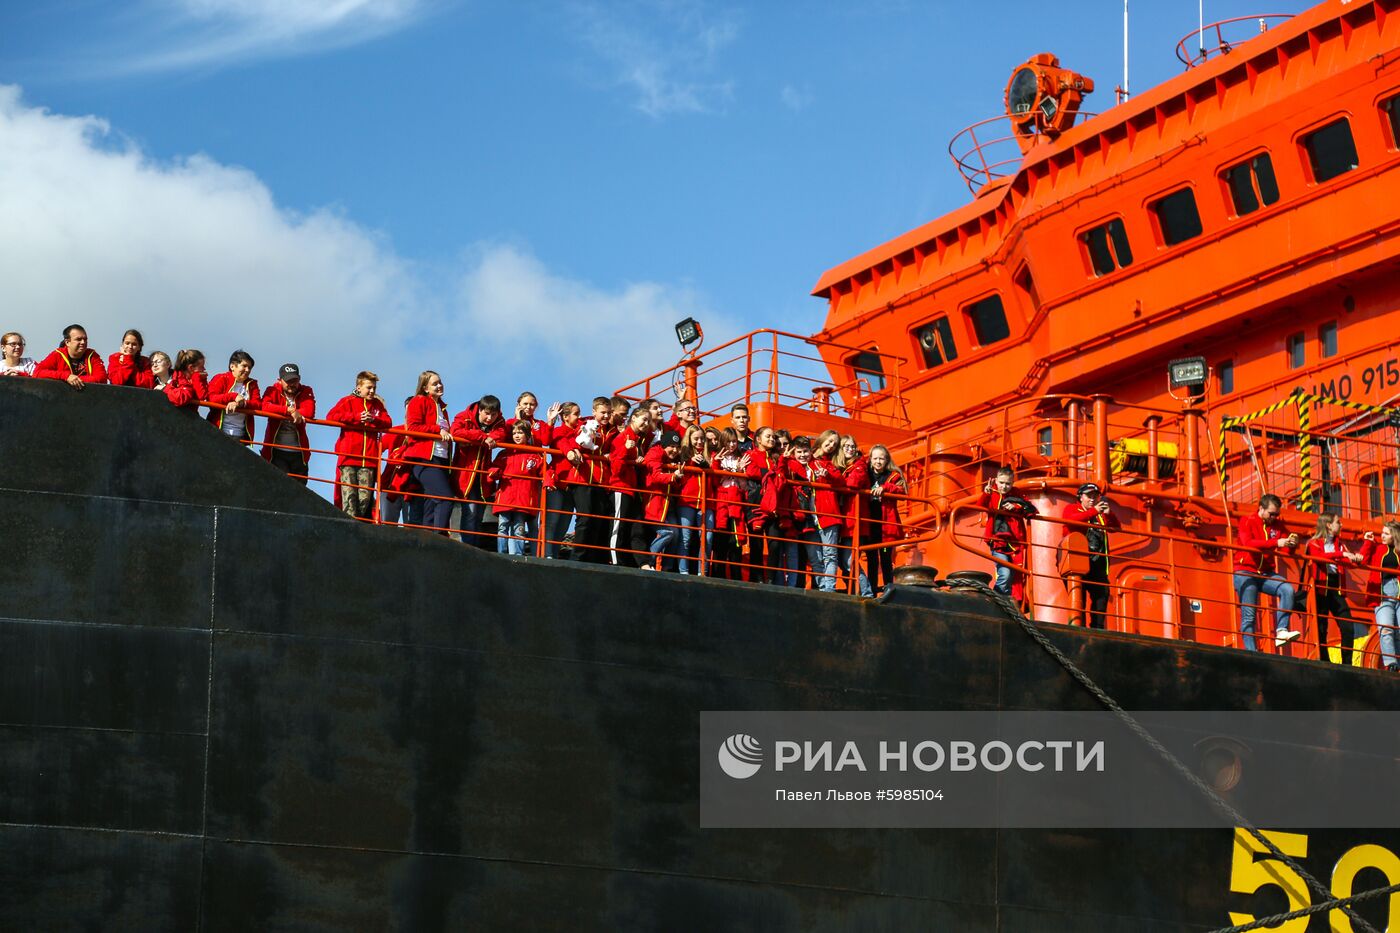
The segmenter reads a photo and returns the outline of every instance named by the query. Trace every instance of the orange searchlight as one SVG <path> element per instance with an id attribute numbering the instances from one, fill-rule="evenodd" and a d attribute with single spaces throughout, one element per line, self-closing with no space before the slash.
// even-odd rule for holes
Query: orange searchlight
<path id="1" fill-rule="evenodd" d="M 1083 97 L 1094 90 L 1093 80 L 1066 69 L 1060 68 L 1057 56 L 1045 52 L 1033 57 L 1013 72 L 1005 92 L 1006 110 L 1023 153 L 1034 145 L 1036 137 L 1043 134 L 1052 138 L 1072 126 Z"/>

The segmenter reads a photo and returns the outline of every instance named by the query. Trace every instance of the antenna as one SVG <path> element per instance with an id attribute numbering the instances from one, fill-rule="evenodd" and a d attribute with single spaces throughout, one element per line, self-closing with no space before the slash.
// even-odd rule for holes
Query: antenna
<path id="1" fill-rule="evenodd" d="M 1198 0 L 1198 48 L 1203 62 L 1206 57 L 1206 51 L 1204 43 L 1204 23 L 1203 6 L 1204 0 Z"/>
<path id="2" fill-rule="evenodd" d="M 1129 0 L 1124 0 L 1123 9 L 1123 80 L 1119 95 L 1120 102 L 1126 101 L 1130 95 L 1129 72 Z"/>

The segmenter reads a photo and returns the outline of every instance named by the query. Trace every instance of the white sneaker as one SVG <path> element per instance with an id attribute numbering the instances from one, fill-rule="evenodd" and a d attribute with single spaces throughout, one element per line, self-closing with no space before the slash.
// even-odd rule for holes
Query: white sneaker
<path id="1" fill-rule="evenodd" d="M 1296 630 L 1288 631 L 1281 631 L 1276 634 L 1275 643 L 1276 648 L 1281 647 L 1301 636 L 1301 632 Z"/>

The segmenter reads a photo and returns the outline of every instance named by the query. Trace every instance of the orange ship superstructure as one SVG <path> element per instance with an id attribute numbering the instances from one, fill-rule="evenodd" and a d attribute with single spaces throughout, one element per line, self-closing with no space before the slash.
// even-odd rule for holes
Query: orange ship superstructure
<path id="1" fill-rule="evenodd" d="M 1103 486 L 1125 528 L 1114 535 L 1110 629 L 1236 645 L 1238 608 L 1230 581 L 1234 519 L 1255 509 L 1263 491 L 1283 496 L 1289 529 L 1310 535 L 1318 511 L 1341 511 L 1349 539 L 1400 511 L 1400 449 L 1394 416 L 1400 385 L 1400 0 L 1329 0 L 1301 14 L 1211 26 L 1216 47 L 1189 58 L 1185 73 L 1093 117 L 1077 111 L 1094 84 L 1045 54 L 1015 70 L 1006 90 L 1007 114 L 996 123 L 1001 152 L 969 133 L 951 152 L 975 193 L 973 202 L 825 272 L 812 291 L 829 305 L 824 327 L 810 338 L 761 331 L 682 363 L 675 381 L 721 419 L 734 399 L 750 403 L 755 421 L 810 433 L 830 425 L 890 448 L 911 482 L 901 560 L 931 563 L 941 570 L 993 568 L 980 543 L 986 515 L 974 505 L 985 483 L 1002 463 L 1016 467 L 1019 487 L 1042 514 L 1032 525 L 1027 598 L 1038 618 L 1076 623 L 1082 616 L 1056 566 L 1062 510 L 1085 480 Z M 1170 387 L 1169 363 L 1195 356 L 1202 383 Z M 1321 654 L 1310 612 L 1304 639 L 1280 650 L 1299 656 Z M 628 389 L 652 395 L 658 377 Z"/>

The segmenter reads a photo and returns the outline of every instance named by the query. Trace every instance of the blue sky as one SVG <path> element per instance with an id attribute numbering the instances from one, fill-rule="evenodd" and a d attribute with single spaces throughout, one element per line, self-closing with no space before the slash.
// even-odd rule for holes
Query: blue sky
<path id="1" fill-rule="evenodd" d="M 126 325 L 144 327 L 150 348 L 203 347 L 214 370 L 235 344 L 253 350 L 265 381 L 278 361 L 295 358 L 329 405 L 361 367 L 380 369 L 387 397 L 402 398 L 421 367 L 441 370 L 454 410 L 487 391 L 510 397 L 527 386 L 547 400 L 588 397 L 675 362 L 672 322 L 691 313 L 706 323 L 710 343 L 761 325 L 807 332 L 820 328 L 825 307 L 807 293 L 823 270 L 969 200 L 945 150 L 963 125 L 999 112 L 1006 78 L 1029 55 L 1048 50 L 1098 83 L 1085 109 L 1108 109 L 1121 74 L 1122 0 L 1079 0 L 1056 9 L 1039 2 L 963 3 L 501 3 L 467 0 L 51 0 L 35 3 L 0 2 L 0 11 L 0 289 L 1 327 L 22 329 L 37 352 L 71 319 L 86 321 L 98 348 L 110 352 Z M 1132 79 L 1135 92 L 1180 71 L 1173 47 L 1197 22 L 1196 2 L 1136 2 L 1132 11 Z M 1206 21 L 1255 13 L 1252 3 L 1206 0 Z M 1281 2 L 1272 11 L 1297 12 L 1306 4 Z"/>

